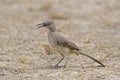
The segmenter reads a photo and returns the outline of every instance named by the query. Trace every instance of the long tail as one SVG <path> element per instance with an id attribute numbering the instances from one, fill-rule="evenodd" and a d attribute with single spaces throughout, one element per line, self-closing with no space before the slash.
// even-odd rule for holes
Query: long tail
<path id="1" fill-rule="evenodd" d="M 94 58 L 80 51 L 79 52 L 80 54 L 85 56 L 88 57 L 101 65 L 101 67 L 105 67 L 106 66 Z"/>

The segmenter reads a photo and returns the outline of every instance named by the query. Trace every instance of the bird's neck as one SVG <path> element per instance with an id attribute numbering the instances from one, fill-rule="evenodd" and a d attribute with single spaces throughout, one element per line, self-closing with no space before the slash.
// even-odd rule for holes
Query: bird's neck
<path id="1" fill-rule="evenodd" d="M 50 25 L 49 30 L 51 32 L 56 32 L 56 28 L 54 24 L 52 25 Z"/>

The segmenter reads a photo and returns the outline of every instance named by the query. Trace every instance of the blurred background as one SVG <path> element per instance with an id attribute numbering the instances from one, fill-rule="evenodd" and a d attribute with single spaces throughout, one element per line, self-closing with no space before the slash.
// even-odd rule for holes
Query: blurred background
<path id="1" fill-rule="evenodd" d="M 83 80 L 120 80 L 120 0 L 47 0 L 49 1 L 41 0 L 0 0 L 0 80 L 21 80 L 19 79 L 26 80 L 41 80 L 39 79 L 45 80 L 49 79 L 53 80 L 56 79 Z M 47 66 L 47 62 L 46 58 L 48 55 L 43 54 L 45 53 L 43 45 L 48 43 L 46 30 L 45 28 L 37 29 L 36 25 L 41 22 L 48 19 L 52 19 L 55 23 L 58 31 L 65 35 L 69 39 L 73 40 L 83 51 L 99 60 L 104 63 L 108 67 L 102 68 L 92 67 L 98 65 L 93 62 L 88 59 L 89 58 L 78 56 L 73 55 L 69 56 L 68 67 L 67 69 L 57 70 L 46 69 L 42 69 L 41 66 Z M 56 64 L 57 60 L 54 60 L 53 64 Z M 57 55 L 58 59 L 61 57 Z"/>

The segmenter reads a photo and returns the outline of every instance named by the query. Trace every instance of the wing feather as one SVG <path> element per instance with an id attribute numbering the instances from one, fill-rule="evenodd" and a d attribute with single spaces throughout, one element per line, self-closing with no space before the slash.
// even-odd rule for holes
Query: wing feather
<path id="1" fill-rule="evenodd" d="M 67 47 L 73 49 L 80 50 L 78 46 L 73 42 L 65 38 L 65 37 L 58 33 L 55 33 L 54 36 L 55 41 L 57 45 Z"/>

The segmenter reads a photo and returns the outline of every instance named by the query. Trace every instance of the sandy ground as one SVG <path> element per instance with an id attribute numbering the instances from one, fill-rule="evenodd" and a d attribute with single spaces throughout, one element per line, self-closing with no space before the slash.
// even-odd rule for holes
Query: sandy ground
<path id="1" fill-rule="evenodd" d="M 64 0 L 10 0 L 0 0 L 0 80 L 120 80 L 120 0 Z M 61 67 L 57 69 L 53 69 L 49 68 L 49 57 L 44 50 L 43 44 L 48 44 L 46 30 L 45 28 L 37 29 L 36 25 L 44 20 L 49 19 L 49 18 L 54 20 L 55 23 L 59 32 L 63 34 L 68 38 L 72 40 L 80 47 L 82 51 L 94 57 L 106 65 L 106 67 L 98 67 L 97 68 L 98 64 L 91 60 L 83 56 L 79 55 L 80 56 L 72 55 L 68 56 L 68 63 L 66 68 Z M 50 55 L 52 61 L 51 65 L 55 65 L 61 57 L 60 55 Z M 64 61 L 59 65 L 63 65 L 65 63 Z"/>

